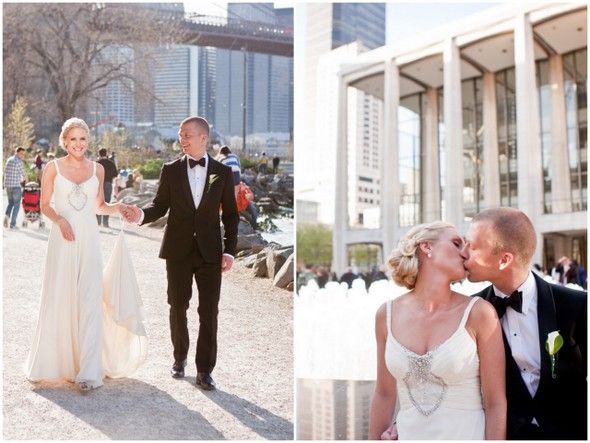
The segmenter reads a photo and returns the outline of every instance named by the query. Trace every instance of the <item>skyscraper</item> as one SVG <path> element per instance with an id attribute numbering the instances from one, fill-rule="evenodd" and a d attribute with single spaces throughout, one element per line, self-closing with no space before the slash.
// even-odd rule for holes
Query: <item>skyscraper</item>
<path id="1" fill-rule="evenodd" d="M 349 59 L 356 54 L 384 45 L 386 28 L 385 15 L 386 5 L 382 3 L 336 3 L 332 4 L 308 4 L 301 7 L 305 18 L 304 80 L 297 115 L 298 148 L 296 152 L 296 162 L 303 170 L 317 171 L 298 180 L 298 201 L 318 202 L 318 222 L 332 224 L 334 217 L 334 203 L 336 156 L 346 155 L 336 145 L 336 103 L 338 79 L 337 68 L 342 61 Z M 379 222 L 378 202 L 380 147 L 379 133 L 383 116 L 381 101 L 363 92 L 354 90 L 349 98 L 349 105 L 358 108 L 363 108 L 370 111 L 349 125 L 349 159 L 349 219 L 351 225 L 368 226 Z M 351 110 L 350 115 L 359 114 Z M 315 170 L 321 166 L 321 172 Z"/>
<path id="2" fill-rule="evenodd" d="M 215 74 L 215 113 L 214 124 L 219 132 L 226 136 L 241 136 L 243 125 L 244 66 L 246 70 L 246 134 L 259 133 L 289 133 L 293 126 L 293 58 L 255 53 L 244 53 L 239 50 L 214 49 L 216 55 Z M 277 10 L 269 3 L 254 4 L 230 3 L 228 7 L 228 20 L 246 20 L 280 26 L 285 26 L 293 23 L 293 10 L 288 8 Z"/>
<path id="3" fill-rule="evenodd" d="M 366 49 L 373 49 L 385 45 L 385 3 L 335 3 L 332 5 L 332 49 L 336 49 L 340 46 L 357 41 L 361 42 Z"/>

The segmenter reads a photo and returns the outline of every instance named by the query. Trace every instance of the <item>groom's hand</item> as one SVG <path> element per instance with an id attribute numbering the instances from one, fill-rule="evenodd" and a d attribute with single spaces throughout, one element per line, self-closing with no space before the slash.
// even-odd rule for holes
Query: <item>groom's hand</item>
<path id="1" fill-rule="evenodd" d="M 230 270 L 232 267 L 234 260 L 234 259 L 231 255 L 227 254 L 223 254 L 222 257 L 221 264 L 221 268 L 222 272 L 226 272 Z"/>
<path id="2" fill-rule="evenodd" d="M 128 223 L 136 223 L 139 219 L 141 214 L 141 210 L 135 205 L 127 205 L 121 204 L 120 208 L 120 212 L 124 218 Z"/>

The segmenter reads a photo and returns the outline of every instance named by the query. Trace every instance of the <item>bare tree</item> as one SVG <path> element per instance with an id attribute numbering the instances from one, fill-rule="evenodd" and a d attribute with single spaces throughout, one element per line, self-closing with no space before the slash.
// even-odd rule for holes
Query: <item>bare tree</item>
<path id="1" fill-rule="evenodd" d="M 151 10 L 140 4 L 60 3 L 6 3 L 3 8 L 4 30 L 3 52 L 4 68 L 4 111 L 17 94 L 38 97 L 42 95 L 45 102 L 42 106 L 49 110 L 54 104 L 59 123 L 81 111 L 90 97 L 94 97 L 98 91 L 114 81 L 120 81 L 138 92 L 151 93 L 151 88 L 143 84 L 134 73 L 133 65 L 139 60 L 151 57 L 156 46 L 179 39 L 177 35 L 183 26 L 177 26 L 183 15 Z M 31 99 L 31 105 L 36 106 L 35 99 Z"/>

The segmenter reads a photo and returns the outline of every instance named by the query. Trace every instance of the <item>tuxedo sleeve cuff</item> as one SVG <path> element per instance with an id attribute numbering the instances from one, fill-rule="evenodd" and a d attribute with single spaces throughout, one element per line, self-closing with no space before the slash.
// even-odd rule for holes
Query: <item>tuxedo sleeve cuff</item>
<path id="1" fill-rule="evenodd" d="M 223 253 L 223 255 L 229 257 L 233 259 L 231 260 L 235 260 L 235 257 L 232 255 L 227 253 Z"/>
<path id="2" fill-rule="evenodd" d="M 140 209 L 141 212 L 139 220 L 137 222 L 138 225 L 141 225 L 142 224 L 145 217 L 144 211 Z"/>

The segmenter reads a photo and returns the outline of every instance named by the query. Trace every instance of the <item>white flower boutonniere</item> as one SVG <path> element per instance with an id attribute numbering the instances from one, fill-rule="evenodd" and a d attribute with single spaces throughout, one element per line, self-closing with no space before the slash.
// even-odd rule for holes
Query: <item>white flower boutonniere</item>
<path id="1" fill-rule="evenodd" d="M 208 182 L 207 193 L 210 191 L 211 187 L 219 177 L 219 175 L 217 174 L 210 174 L 208 177 Z"/>
<path id="2" fill-rule="evenodd" d="M 553 331 L 548 334 L 545 344 L 545 348 L 548 353 L 550 357 L 551 363 L 551 371 L 552 377 L 554 380 L 557 376 L 556 369 L 557 354 L 563 345 L 564 343 L 563 337 L 559 333 L 559 331 Z"/>

